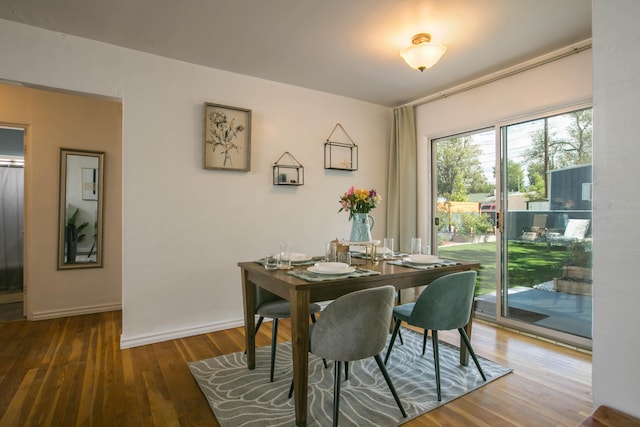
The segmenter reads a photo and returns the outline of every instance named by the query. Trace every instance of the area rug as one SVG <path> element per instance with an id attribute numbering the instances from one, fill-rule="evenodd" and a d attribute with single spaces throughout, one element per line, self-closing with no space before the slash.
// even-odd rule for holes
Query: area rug
<path id="1" fill-rule="evenodd" d="M 402 327 L 403 345 L 397 340 L 387 366 L 388 372 L 409 417 L 403 418 L 373 358 L 349 363 L 349 379 L 342 384 L 340 403 L 340 426 L 397 426 L 451 401 L 509 373 L 510 369 L 479 356 L 480 362 L 488 382 L 483 381 L 472 359 L 466 367 L 459 364 L 459 348 L 440 341 L 440 355 L 442 402 L 437 400 L 432 348 L 431 341 L 427 343 L 427 352 L 421 356 L 422 334 Z M 189 363 L 189 368 L 221 426 L 230 427 L 295 426 L 294 401 L 288 398 L 292 375 L 291 356 L 291 346 L 289 342 L 278 344 L 274 383 L 269 382 L 270 346 L 256 348 L 256 369 L 247 370 L 245 354 L 240 352 Z M 329 363 L 329 368 L 325 368 L 320 358 L 309 354 L 308 426 L 331 426 L 333 398 L 333 363 Z"/>

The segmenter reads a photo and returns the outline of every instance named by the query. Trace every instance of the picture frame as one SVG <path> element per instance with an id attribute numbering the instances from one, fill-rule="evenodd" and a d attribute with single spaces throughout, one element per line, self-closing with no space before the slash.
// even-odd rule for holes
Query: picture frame
<path id="1" fill-rule="evenodd" d="M 204 139 L 203 168 L 208 169 L 237 171 L 245 172 L 250 171 L 251 149 L 251 110 L 247 109 L 205 102 L 204 107 Z"/>

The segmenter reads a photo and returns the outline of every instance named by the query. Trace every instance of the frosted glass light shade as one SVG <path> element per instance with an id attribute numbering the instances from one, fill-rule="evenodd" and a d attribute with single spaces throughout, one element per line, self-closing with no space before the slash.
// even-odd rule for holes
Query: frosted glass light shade
<path id="1" fill-rule="evenodd" d="M 430 36 L 426 34 L 422 34 L 414 36 L 412 45 L 400 51 L 401 57 L 405 60 L 410 67 L 422 71 L 431 67 L 438 62 L 447 49 L 447 47 L 443 45 L 430 43 Z"/>

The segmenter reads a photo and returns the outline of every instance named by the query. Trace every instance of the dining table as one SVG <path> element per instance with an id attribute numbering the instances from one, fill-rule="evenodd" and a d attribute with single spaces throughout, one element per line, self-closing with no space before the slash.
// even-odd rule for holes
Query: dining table
<path id="1" fill-rule="evenodd" d="M 361 274 L 355 274 L 349 277 L 339 276 L 314 281 L 301 278 L 310 265 L 295 265 L 292 270 L 266 270 L 260 262 L 252 261 L 237 263 L 241 270 L 246 346 L 246 359 L 248 369 L 256 369 L 255 347 L 256 288 L 260 287 L 288 301 L 291 307 L 291 324 L 295 417 L 296 426 L 307 426 L 308 363 L 310 303 L 329 301 L 348 293 L 359 290 L 387 285 L 392 285 L 398 290 L 427 285 L 439 277 L 452 273 L 478 269 L 481 264 L 473 262 L 449 262 L 426 268 L 414 268 L 399 260 L 384 260 L 374 261 L 370 259 L 354 260 L 355 266 Z M 464 365 L 468 364 L 468 353 L 465 346 L 461 341 L 460 346 L 460 363 Z M 470 338 L 473 315 L 465 328 Z"/>

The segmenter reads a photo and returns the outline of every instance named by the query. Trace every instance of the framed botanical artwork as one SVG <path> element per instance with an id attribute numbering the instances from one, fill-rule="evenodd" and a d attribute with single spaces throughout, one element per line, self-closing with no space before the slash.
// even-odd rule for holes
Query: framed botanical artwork
<path id="1" fill-rule="evenodd" d="M 208 169 L 213 169 L 237 171 L 250 171 L 251 127 L 251 110 L 205 102 L 204 109 L 204 161 L 203 168 Z"/>

